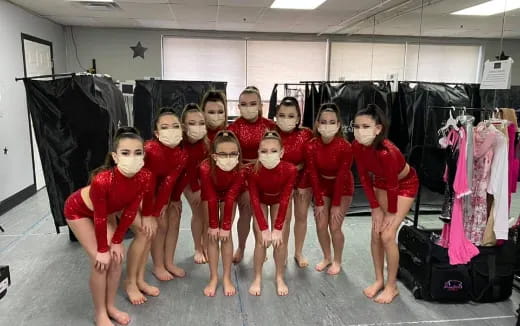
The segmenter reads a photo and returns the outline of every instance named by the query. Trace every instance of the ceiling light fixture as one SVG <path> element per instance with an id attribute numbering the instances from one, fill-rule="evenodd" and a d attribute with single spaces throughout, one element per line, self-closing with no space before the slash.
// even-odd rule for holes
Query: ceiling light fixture
<path id="1" fill-rule="evenodd" d="M 468 8 L 451 13 L 451 15 L 461 15 L 484 16 L 489 16 L 508 11 L 514 10 L 520 8 L 520 0 L 491 0 Z"/>
<path id="2" fill-rule="evenodd" d="M 279 9 L 294 9 L 307 10 L 311 10 L 315 9 L 325 2 L 327 0 L 275 0 L 272 4 L 270 8 Z"/>

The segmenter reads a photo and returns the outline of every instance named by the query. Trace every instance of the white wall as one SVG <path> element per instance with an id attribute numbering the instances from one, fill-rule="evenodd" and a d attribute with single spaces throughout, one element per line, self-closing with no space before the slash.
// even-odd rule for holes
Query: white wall
<path id="1" fill-rule="evenodd" d="M 0 0 L 0 109 L 0 202 L 33 184 L 33 172 L 25 89 L 22 81 L 15 83 L 15 77 L 23 77 L 24 73 L 21 39 L 21 33 L 27 34 L 53 42 L 55 73 L 65 72 L 65 40 L 62 26 L 31 14 L 26 11 L 3 0 Z M 4 155 L 3 148 L 8 147 L 8 155 Z"/>

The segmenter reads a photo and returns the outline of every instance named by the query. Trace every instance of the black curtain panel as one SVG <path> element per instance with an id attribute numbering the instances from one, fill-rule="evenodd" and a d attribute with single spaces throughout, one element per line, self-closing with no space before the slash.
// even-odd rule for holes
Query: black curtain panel
<path id="1" fill-rule="evenodd" d="M 304 105 L 303 122 L 303 126 L 310 128 L 313 128 L 314 122 L 320 106 L 321 104 L 321 95 L 320 91 L 323 87 L 314 83 L 307 83 L 305 86 L 305 98 Z"/>
<path id="2" fill-rule="evenodd" d="M 148 139 L 152 138 L 153 122 L 155 116 L 161 107 L 171 107 L 180 115 L 185 105 L 192 102 L 199 104 L 205 92 L 209 90 L 217 90 L 226 91 L 227 82 L 199 81 L 181 81 L 159 80 L 137 80 L 134 92 L 134 126 L 140 131 L 143 138 Z"/>
<path id="3" fill-rule="evenodd" d="M 109 148 L 110 139 L 118 124 L 126 124 L 126 116 L 120 112 L 119 106 L 123 104 L 122 97 L 118 96 L 119 91 L 109 79 L 90 76 L 73 76 L 68 78 L 45 81 L 27 79 L 24 81 L 27 95 L 27 103 L 33 122 L 36 140 L 39 151 L 52 212 L 56 226 L 62 226 L 66 225 L 63 213 L 63 206 L 66 199 L 72 192 L 88 184 L 90 171 L 102 165 Z"/>
<path id="4" fill-rule="evenodd" d="M 278 101 L 278 94 L 277 90 L 278 88 L 278 84 L 275 84 L 272 91 L 270 98 L 269 107 L 268 117 L 269 119 L 273 119 L 275 117 L 276 113 L 276 108 Z"/>
<path id="5" fill-rule="evenodd" d="M 511 89 L 505 90 L 480 90 L 480 94 L 482 99 L 482 107 L 487 108 L 509 108 L 520 109 L 520 86 L 511 86 Z"/>

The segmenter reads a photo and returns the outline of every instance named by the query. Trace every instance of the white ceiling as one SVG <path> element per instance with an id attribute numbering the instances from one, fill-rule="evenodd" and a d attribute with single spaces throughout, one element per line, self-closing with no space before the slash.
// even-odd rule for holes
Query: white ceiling
<path id="1" fill-rule="evenodd" d="M 78 26 L 145 28 L 261 32 L 312 33 L 321 34 L 366 34 L 395 35 L 419 36 L 422 0 L 328 0 L 315 11 L 269 9 L 273 0 L 115 0 L 121 8 L 109 11 L 90 10 L 71 3 L 67 0 L 8 0 L 11 2 L 63 25 Z M 481 37 L 499 38 L 502 31 L 502 15 L 482 17 L 453 16 L 448 13 L 487 1 L 485 0 L 424 0 L 423 21 L 421 35 L 426 36 L 451 37 Z M 508 38 L 520 38 L 520 9 L 506 13 L 504 36 Z"/>

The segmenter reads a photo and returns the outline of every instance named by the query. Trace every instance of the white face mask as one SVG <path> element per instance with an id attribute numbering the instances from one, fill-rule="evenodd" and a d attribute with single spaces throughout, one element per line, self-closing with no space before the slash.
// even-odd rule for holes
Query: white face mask
<path id="1" fill-rule="evenodd" d="M 118 155 L 117 158 L 118 158 L 117 167 L 120 172 L 126 176 L 133 176 L 139 172 L 144 165 L 144 158 L 142 155 L 136 156 L 124 156 Z"/>
<path id="2" fill-rule="evenodd" d="M 222 158 L 218 157 L 216 159 L 216 164 L 221 170 L 226 171 L 230 171 L 234 169 L 238 164 L 239 163 L 238 159 L 238 155 L 233 157 Z"/>
<path id="3" fill-rule="evenodd" d="M 359 129 L 355 129 L 354 132 L 355 139 L 361 144 L 365 146 L 370 146 L 373 142 L 377 135 L 376 132 L 375 127 L 371 127 L 369 128 Z"/>
<path id="4" fill-rule="evenodd" d="M 178 129 L 163 129 L 158 131 L 159 136 L 158 138 L 161 143 L 169 147 L 174 147 L 178 145 L 181 142 L 182 138 L 182 131 L 179 127 Z"/>
<path id="5" fill-rule="evenodd" d="M 335 136 L 339 129 L 339 125 L 337 124 L 329 124 L 325 125 L 321 124 L 320 125 L 318 128 L 318 132 L 319 132 L 321 136 L 328 138 Z"/>
<path id="6" fill-rule="evenodd" d="M 210 127 L 215 128 L 219 127 L 223 125 L 225 121 L 225 114 L 223 113 L 208 114 L 210 113 L 206 114 L 206 122 Z"/>
<path id="7" fill-rule="evenodd" d="M 295 118 L 277 118 L 276 121 L 277 125 L 280 129 L 281 130 L 285 132 L 289 132 L 296 128 L 297 123 L 297 119 Z"/>
<path id="8" fill-rule="evenodd" d="M 259 156 L 259 160 L 263 166 L 267 169 L 273 169 L 280 163 L 281 159 L 280 153 L 260 153 Z"/>
<path id="9" fill-rule="evenodd" d="M 188 128 L 187 135 L 191 138 L 195 140 L 199 140 L 205 137 L 207 133 L 206 126 L 204 125 L 198 125 L 196 126 L 188 126 Z"/>
<path id="10" fill-rule="evenodd" d="M 257 118 L 259 113 L 258 108 L 257 106 L 240 106 L 240 110 L 241 116 L 242 117 L 247 120 L 253 120 Z"/>

